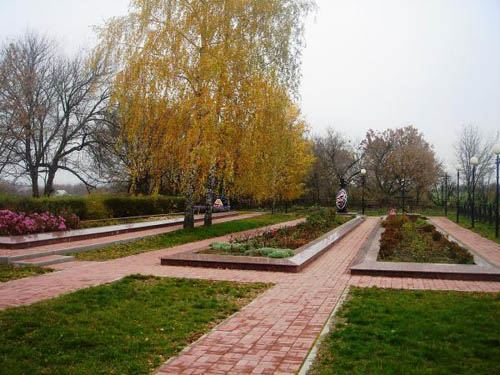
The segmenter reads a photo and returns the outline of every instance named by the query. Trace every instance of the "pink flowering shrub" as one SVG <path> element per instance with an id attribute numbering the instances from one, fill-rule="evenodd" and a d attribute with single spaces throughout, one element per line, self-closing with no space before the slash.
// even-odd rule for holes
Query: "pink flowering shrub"
<path id="1" fill-rule="evenodd" d="M 70 229 L 76 229 L 79 225 L 79 218 L 73 214 L 62 216 L 56 216 L 49 213 L 35 213 L 28 215 L 24 213 L 18 213 L 7 210 L 0 210 L 0 235 L 19 235 L 41 233 L 45 232 L 64 231 Z"/>

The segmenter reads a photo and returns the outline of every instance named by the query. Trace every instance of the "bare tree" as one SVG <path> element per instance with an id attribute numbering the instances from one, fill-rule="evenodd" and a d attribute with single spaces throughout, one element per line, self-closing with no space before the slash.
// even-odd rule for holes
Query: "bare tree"
<path id="1" fill-rule="evenodd" d="M 361 154 L 358 149 L 353 143 L 342 134 L 329 127 L 325 136 L 319 136 L 314 138 L 313 152 L 316 158 L 315 162 L 312 169 L 309 181 L 309 189 L 313 194 L 316 201 L 319 202 L 325 199 L 327 202 L 333 201 L 342 178 L 348 183 L 349 178 L 356 174 L 360 168 Z"/>
<path id="2" fill-rule="evenodd" d="M 494 159 L 494 155 L 492 151 L 493 147 L 498 141 L 499 137 L 499 133 L 491 134 L 487 137 L 482 134 L 476 126 L 470 124 L 463 126 L 454 145 L 456 161 L 461 165 L 463 173 L 461 174 L 466 184 L 469 199 L 473 188 L 472 187 L 476 188 L 478 184 L 487 180 L 490 178 L 495 169 Z M 478 157 L 479 163 L 476 167 L 475 179 L 472 182 L 472 166 L 469 160 L 474 156 Z"/>
<path id="3" fill-rule="evenodd" d="M 121 130 L 121 126 L 118 113 L 119 112 L 118 105 L 108 107 L 108 111 L 104 115 L 98 122 L 99 131 L 92 135 L 93 142 L 88 150 L 91 161 L 92 168 L 99 174 L 100 178 L 110 184 L 121 186 L 123 190 L 128 191 L 132 183 L 129 171 L 132 167 L 132 162 L 129 156 L 130 152 L 130 148 L 127 139 L 122 137 Z M 141 182 L 135 181 L 137 185 L 142 186 Z M 147 175 L 147 171 L 143 174 Z"/>
<path id="4" fill-rule="evenodd" d="M 0 56 L 0 71 L 1 75 L 0 98 L 0 104 L 2 123 L 2 130 L 9 148 L 5 151 L 9 154 L 4 170 L 17 177 L 26 173 L 31 182 L 34 197 L 39 196 L 39 184 L 41 156 L 41 145 L 39 140 L 44 138 L 43 125 L 55 100 L 55 91 L 53 87 L 51 61 L 54 54 L 54 44 L 48 40 L 29 33 L 22 38 L 3 47 Z"/>
<path id="5" fill-rule="evenodd" d="M 0 108 L 2 124 L 2 131 L 6 134 L 8 159 L 5 163 L 5 167 L 11 177 L 18 178 L 28 175 L 32 186 L 32 195 L 36 197 L 40 196 L 39 183 L 43 179 L 45 183 L 44 195 L 52 194 L 56 173 L 60 170 L 65 170 L 74 175 L 88 187 L 92 186 L 92 174 L 86 171 L 85 152 L 93 140 L 92 135 L 98 131 L 98 120 L 103 116 L 109 96 L 107 81 L 109 73 L 103 61 L 97 58 L 86 59 L 80 55 L 72 59 L 61 57 L 56 53 L 56 46 L 54 42 L 30 32 L 24 36 L 3 47 L 0 56 Z"/>
<path id="6" fill-rule="evenodd" d="M 55 77 L 55 87 L 57 95 L 56 105 L 49 126 L 49 135 L 44 152 L 45 162 L 40 165 L 47 170 L 46 178 L 45 195 L 50 195 L 53 191 L 54 178 L 58 170 L 65 170 L 71 173 L 88 187 L 95 187 L 90 183 L 94 178 L 94 173 L 90 173 L 87 169 L 87 165 L 84 151 L 88 149 L 95 140 L 93 135 L 99 132 L 99 124 L 104 115 L 109 97 L 108 80 L 109 74 L 102 60 L 86 60 L 80 56 L 71 60 L 63 59 L 59 60 L 54 71 Z"/>

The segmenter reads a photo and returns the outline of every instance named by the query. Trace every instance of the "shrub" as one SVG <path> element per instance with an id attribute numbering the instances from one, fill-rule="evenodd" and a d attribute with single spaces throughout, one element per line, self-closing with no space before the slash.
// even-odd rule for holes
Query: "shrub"
<path id="1" fill-rule="evenodd" d="M 0 209 L 16 212 L 23 212 L 27 214 L 49 212 L 54 215 L 59 215 L 64 212 L 73 212 L 81 218 L 86 217 L 86 198 L 67 197 L 49 198 L 28 198 L 8 197 L 6 198 L 0 199 Z"/>
<path id="2" fill-rule="evenodd" d="M 474 264 L 474 259 L 473 255 L 468 252 L 468 251 L 457 244 L 457 243 L 447 240 L 447 249 L 452 257 L 457 260 L 458 263 L 465 264 Z"/>
<path id="3" fill-rule="evenodd" d="M 227 252 L 235 251 L 238 252 L 243 252 L 247 250 L 247 246 L 245 244 L 241 243 L 219 243 L 215 242 L 217 243 L 212 243 L 210 246 L 212 249 Z"/>
<path id="4" fill-rule="evenodd" d="M 266 256 L 270 258 L 284 258 L 292 256 L 295 254 L 293 250 L 287 249 L 281 249 L 264 247 L 264 248 L 257 249 L 253 249 L 245 251 L 245 255 L 250 256 Z"/>
<path id="5" fill-rule="evenodd" d="M 219 243 L 215 242 L 217 243 L 213 243 L 209 246 L 213 249 L 216 250 L 229 251 L 231 248 L 231 244 L 227 243 Z"/>
<path id="6" fill-rule="evenodd" d="M 149 196 L 145 197 L 113 197 L 104 199 L 104 204 L 107 209 L 111 211 L 113 217 L 139 216 L 144 215 L 165 214 L 175 212 L 179 212 L 184 210 L 184 200 L 179 197 L 153 196 Z"/>
<path id="7" fill-rule="evenodd" d="M 321 229 L 322 228 L 330 228 L 331 224 L 336 222 L 337 218 L 337 214 L 335 210 L 331 209 L 321 209 L 312 213 L 308 216 L 306 220 L 306 224 L 315 228 Z"/>
<path id="8" fill-rule="evenodd" d="M 54 215 L 62 215 L 69 212 L 73 213 L 83 220 L 104 219 L 131 216 L 141 216 L 159 214 L 165 214 L 175 212 L 179 212 L 184 210 L 184 200 L 179 197 L 153 196 L 141 197 L 92 195 L 87 197 L 65 197 L 37 198 L 2 197 L 0 200 L 0 210 L 9 210 L 15 212 L 24 212 L 28 214 L 37 213 L 49 212 Z"/>
<path id="9" fill-rule="evenodd" d="M 439 232 L 435 230 L 432 233 L 432 239 L 435 241 L 440 241 L 442 237 L 442 234 Z"/>
<path id="10" fill-rule="evenodd" d="M 53 215 L 49 213 L 43 213 L 41 214 L 35 213 L 28 215 L 24 213 L 18 213 L 7 210 L 0 210 L 0 235 L 20 235 L 40 233 L 46 232 L 63 231 L 68 229 L 72 229 L 72 226 L 77 226 L 79 222 L 78 218 L 74 215 L 68 215 L 69 222 L 66 221 L 65 217 Z"/>
<path id="11" fill-rule="evenodd" d="M 406 215 L 392 215 L 387 217 L 387 219 L 383 222 L 383 226 L 385 227 L 390 226 L 399 228 L 403 226 L 405 224 L 410 222 L 410 218 Z"/>
<path id="12" fill-rule="evenodd" d="M 283 258 L 290 257 L 294 255 L 294 253 L 292 250 L 288 249 L 276 249 L 268 254 L 268 257 L 271 258 Z"/>
<path id="13" fill-rule="evenodd" d="M 66 225 L 68 229 L 78 229 L 80 226 L 80 220 L 78 216 L 72 213 L 63 213 L 59 216 L 61 216 L 64 218 Z"/>
<path id="14" fill-rule="evenodd" d="M 431 224 L 426 224 L 422 229 L 426 232 L 430 233 L 431 232 L 435 229 L 434 228 Z"/>
<path id="15" fill-rule="evenodd" d="M 268 256 L 271 252 L 275 250 L 276 249 L 270 248 L 262 248 L 258 249 L 252 249 L 245 251 L 245 255 L 250 256 Z"/>

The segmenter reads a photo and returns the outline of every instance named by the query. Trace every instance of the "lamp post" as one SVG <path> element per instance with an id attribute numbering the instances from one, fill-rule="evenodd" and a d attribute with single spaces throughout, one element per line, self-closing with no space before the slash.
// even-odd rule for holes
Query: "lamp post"
<path id="1" fill-rule="evenodd" d="M 405 181 L 406 183 L 405 179 L 402 179 L 402 214 L 406 213 L 405 212 Z"/>
<path id="2" fill-rule="evenodd" d="M 450 170 L 446 169 L 444 171 L 444 176 L 445 184 L 443 198 L 444 203 L 444 207 L 445 217 L 447 217 L 447 205 L 448 189 L 448 185 L 449 171 Z"/>
<path id="3" fill-rule="evenodd" d="M 364 216 L 365 212 L 365 191 L 366 175 L 367 171 L 364 168 L 360 170 L 360 173 L 362 177 L 362 213 Z"/>
<path id="4" fill-rule="evenodd" d="M 472 166 L 472 192 L 471 213 L 471 225 L 473 229 L 475 226 L 475 177 L 476 167 L 479 163 L 478 157 L 474 156 L 470 158 L 470 163 Z"/>
<path id="5" fill-rule="evenodd" d="M 457 189 L 456 208 L 456 222 L 459 223 L 459 219 L 460 201 L 460 171 L 461 165 L 457 164 L 456 166 L 457 174 Z"/>
<path id="6" fill-rule="evenodd" d="M 499 178 L 500 156 L 500 144 L 496 144 L 493 149 L 493 151 L 496 155 L 496 194 L 495 215 L 495 235 L 498 239 L 499 233 Z"/>

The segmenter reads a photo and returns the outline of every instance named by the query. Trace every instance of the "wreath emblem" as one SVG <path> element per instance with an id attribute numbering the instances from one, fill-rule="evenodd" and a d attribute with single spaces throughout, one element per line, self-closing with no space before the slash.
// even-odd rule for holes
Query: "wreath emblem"
<path id="1" fill-rule="evenodd" d="M 342 210 L 346 207 L 348 199 L 348 194 L 346 190 L 344 189 L 342 189 L 338 191 L 336 198 L 336 206 L 338 210 Z"/>

